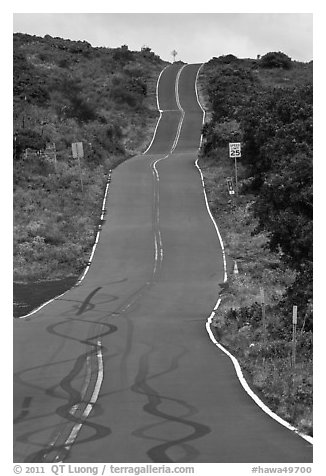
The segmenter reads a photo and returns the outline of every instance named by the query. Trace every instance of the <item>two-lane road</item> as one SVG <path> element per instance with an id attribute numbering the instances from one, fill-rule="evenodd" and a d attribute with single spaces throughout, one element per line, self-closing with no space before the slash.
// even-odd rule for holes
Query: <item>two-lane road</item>
<path id="1" fill-rule="evenodd" d="M 217 462 L 311 462 L 313 449 L 310 444 L 266 415 L 242 389 L 230 359 L 209 340 L 205 325 L 218 297 L 219 285 L 224 281 L 224 264 L 219 240 L 214 225 L 207 212 L 200 175 L 195 165 L 200 138 L 203 113 L 197 101 L 195 83 L 199 65 L 174 64 L 163 70 L 158 85 L 158 105 L 161 115 L 153 142 L 145 154 L 121 164 L 113 173 L 107 201 L 108 212 L 90 269 L 81 284 L 31 316 L 14 322 L 14 461 L 19 462 Z"/>

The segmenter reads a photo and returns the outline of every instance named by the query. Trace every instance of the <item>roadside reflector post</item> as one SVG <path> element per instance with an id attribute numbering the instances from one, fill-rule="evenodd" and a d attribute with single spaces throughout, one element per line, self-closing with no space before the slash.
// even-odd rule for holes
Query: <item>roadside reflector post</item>
<path id="1" fill-rule="evenodd" d="M 292 365 L 294 370 L 296 363 L 296 343 L 297 337 L 296 339 L 297 327 L 297 306 L 293 306 L 292 321 Z"/>
<path id="2" fill-rule="evenodd" d="M 260 295 L 262 312 L 262 316 L 263 334 L 263 339 L 264 345 L 266 342 L 266 318 L 265 301 L 265 297 L 264 288 L 262 287 L 260 287 Z"/>

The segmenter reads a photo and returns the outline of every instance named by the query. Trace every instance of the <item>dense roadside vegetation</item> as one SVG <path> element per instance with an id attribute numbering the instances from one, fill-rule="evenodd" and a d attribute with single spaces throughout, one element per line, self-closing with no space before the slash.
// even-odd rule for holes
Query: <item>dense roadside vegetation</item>
<path id="1" fill-rule="evenodd" d="M 93 48 L 88 42 L 64 40 L 47 35 L 43 38 L 24 34 L 14 34 L 14 128 L 13 146 L 14 162 L 14 287 L 15 315 L 20 315 L 71 285 L 84 268 L 88 260 L 96 231 L 105 187 L 109 171 L 122 161 L 144 150 L 150 141 L 157 119 L 155 88 L 158 76 L 165 63 L 146 46 L 139 51 L 130 51 L 126 45 L 114 49 L 106 48 Z M 72 158 L 71 146 L 72 142 L 83 142 L 84 159 L 79 162 Z"/>
<path id="2" fill-rule="evenodd" d="M 293 62 L 285 53 L 271 52 L 257 60 L 239 59 L 232 55 L 214 58 L 205 65 L 201 72 L 199 84 L 200 95 L 207 111 L 203 134 L 200 164 L 203 171 L 210 204 L 225 242 L 228 259 L 231 264 L 228 282 L 223 292 L 222 304 L 213 324 L 219 341 L 237 356 L 249 381 L 265 402 L 279 415 L 306 433 L 312 434 L 312 330 L 313 326 L 312 303 L 312 211 L 312 64 Z M 238 160 L 239 196 L 227 194 L 226 177 L 234 177 L 234 162 L 228 156 L 228 142 L 242 142 L 242 157 Z M 297 349 L 295 366 L 291 365 L 292 339 L 292 307 L 298 305 Z M 232 273 L 235 261 L 240 274 Z M 263 322 L 263 302 L 264 295 L 266 318 Z"/>

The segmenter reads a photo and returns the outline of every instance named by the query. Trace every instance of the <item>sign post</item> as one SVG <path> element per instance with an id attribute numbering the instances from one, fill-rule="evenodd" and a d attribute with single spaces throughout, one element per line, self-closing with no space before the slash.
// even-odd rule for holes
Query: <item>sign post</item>
<path id="1" fill-rule="evenodd" d="M 79 166 L 80 174 L 81 188 L 83 193 L 83 182 L 82 175 L 81 164 L 80 159 L 84 157 L 83 147 L 83 143 L 81 142 L 75 142 L 77 143 L 72 143 L 72 152 L 73 158 L 77 158 Z"/>
<path id="2" fill-rule="evenodd" d="M 262 287 L 260 287 L 260 294 L 262 311 L 262 315 L 263 333 L 263 340 L 265 344 L 266 342 L 266 316 L 265 303 L 265 299 L 264 288 Z"/>
<path id="3" fill-rule="evenodd" d="M 229 156 L 230 158 L 234 158 L 235 162 L 235 173 L 236 191 L 236 195 L 238 195 L 238 182 L 237 163 L 237 158 L 240 158 L 241 156 L 241 143 L 229 143 Z"/>
<path id="4" fill-rule="evenodd" d="M 293 306 L 292 324 L 293 328 L 292 345 L 292 364 L 293 368 L 295 368 L 296 360 L 296 342 L 297 322 L 297 306 Z"/>

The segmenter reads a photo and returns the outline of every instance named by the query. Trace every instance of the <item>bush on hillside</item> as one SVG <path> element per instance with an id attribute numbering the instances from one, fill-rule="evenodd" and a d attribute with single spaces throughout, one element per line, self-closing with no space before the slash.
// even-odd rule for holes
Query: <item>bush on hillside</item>
<path id="1" fill-rule="evenodd" d="M 46 74 L 42 71 L 36 68 L 34 65 L 27 61 L 26 56 L 18 50 L 14 50 L 13 61 L 13 93 L 16 100 L 18 99 L 41 106 L 45 105 L 49 101 L 48 80 Z"/>
<path id="2" fill-rule="evenodd" d="M 16 160 L 20 159 L 22 155 L 26 149 L 31 149 L 36 151 L 40 151 L 46 149 L 46 139 L 42 135 L 35 131 L 30 129 L 21 129 L 14 133 L 14 157 Z"/>
<path id="3" fill-rule="evenodd" d="M 290 69 L 292 65 L 291 60 L 291 58 L 285 54 L 281 52 L 270 52 L 261 57 L 261 58 L 259 62 L 259 66 L 263 68 L 277 68 Z"/>

